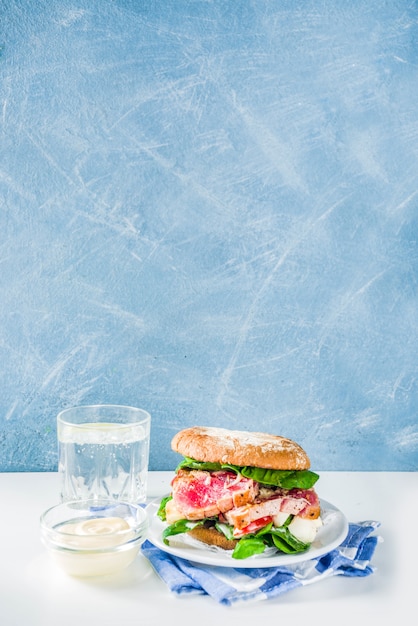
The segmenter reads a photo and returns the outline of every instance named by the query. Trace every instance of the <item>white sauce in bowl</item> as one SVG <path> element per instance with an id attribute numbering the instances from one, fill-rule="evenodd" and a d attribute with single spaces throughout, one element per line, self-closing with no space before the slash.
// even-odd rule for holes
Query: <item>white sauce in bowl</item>
<path id="1" fill-rule="evenodd" d="M 59 545 L 49 546 L 51 555 L 60 567 L 70 575 L 82 577 L 99 576 L 114 573 L 128 566 L 137 556 L 139 549 L 139 542 L 126 543 L 135 537 L 127 521 L 119 517 L 101 517 L 72 522 L 67 522 L 59 526 Z"/>

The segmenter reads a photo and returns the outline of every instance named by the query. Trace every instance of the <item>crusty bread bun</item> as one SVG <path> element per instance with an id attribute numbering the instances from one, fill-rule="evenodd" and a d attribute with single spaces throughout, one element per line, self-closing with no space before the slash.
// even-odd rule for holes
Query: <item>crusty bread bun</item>
<path id="1" fill-rule="evenodd" d="M 212 545 L 216 546 L 225 550 L 233 550 L 237 544 L 237 540 L 231 540 L 227 539 L 224 535 L 213 527 L 197 526 L 196 527 L 188 531 L 187 534 L 200 541 L 208 545 Z"/>
<path id="2" fill-rule="evenodd" d="M 310 468 L 310 460 L 303 448 L 292 440 L 280 436 L 265 433 L 230 430 L 222 428 L 193 426 L 180 431 L 172 439 L 171 446 L 173 450 L 185 456 L 200 461 L 216 463 L 228 463 L 242 467 L 247 466 L 278 470 L 304 470 Z"/>

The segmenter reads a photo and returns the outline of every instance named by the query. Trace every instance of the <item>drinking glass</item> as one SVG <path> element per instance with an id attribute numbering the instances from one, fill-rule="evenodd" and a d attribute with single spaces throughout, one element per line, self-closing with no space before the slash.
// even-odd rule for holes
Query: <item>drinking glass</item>
<path id="1" fill-rule="evenodd" d="M 150 436 L 151 417 L 148 412 L 140 408 L 118 405 L 89 405 L 70 408 L 60 412 L 57 417 L 57 431 L 59 454 L 58 470 L 60 482 L 60 501 L 109 499 L 137 503 L 144 503 L 146 499 Z"/>

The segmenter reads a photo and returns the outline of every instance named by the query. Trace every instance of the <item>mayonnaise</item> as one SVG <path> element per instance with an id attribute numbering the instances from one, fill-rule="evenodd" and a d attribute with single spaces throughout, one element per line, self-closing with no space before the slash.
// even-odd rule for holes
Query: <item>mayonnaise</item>
<path id="1" fill-rule="evenodd" d="M 65 523 L 59 527 L 59 543 L 64 547 L 91 549 L 96 549 L 109 548 L 126 542 L 133 535 L 122 531 L 129 531 L 130 527 L 127 521 L 119 517 L 100 517 L 98 518 L 91 518 L 81 521 Z"/>
<path id="2" fill-rule="evenodd" d="M 51 553 L 55 561 L 70 575 L 82 577 L 98 576 L 113 573 L 124 568 L 134 560 L 139 550 L 139 544 L 135 542 L 125 548 L 122 545 L 134 537 L 134 531 L 129 532 L 130 527 L 127 521 L 119 517 L 97 518 L 91 518 L 75 522 L 69 522 L 59 526 L 59 538 L 56 542 L 57 548 L 52 548 Z M 116 546 L 122 546 L 118 550 Z"/>

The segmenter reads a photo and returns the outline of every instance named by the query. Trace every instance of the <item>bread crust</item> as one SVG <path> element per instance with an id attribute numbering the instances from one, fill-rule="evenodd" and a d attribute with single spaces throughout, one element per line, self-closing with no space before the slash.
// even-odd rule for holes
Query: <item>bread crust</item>
<path id="1" fill-rule="evenodd" d="M 173 450 L 185 456 L 200 461 L 216 463 L 230 463 L 234 465 L 256 467 L 268 469 L 287 470 L 304 470 L 310 468 L 310 459 L 302 447 L 294 441 L 284 437 L 265 433 L 230 430 L 222 428 L 194 426 L 179 431 L 172 439 L 171 446 Z"/>
<path id="2" fill-rule="evenodd" d="M 187 534 L 200 541 L 208 545 L 212 545 L 216 546 L 225 550 L 233 550 L 237 544 L 237 540 L 231 540 L 227 539 L 224 535 L 213 527 L 198 526 L 186 532 Z"/>

